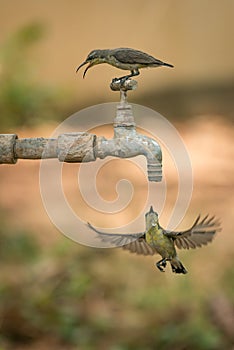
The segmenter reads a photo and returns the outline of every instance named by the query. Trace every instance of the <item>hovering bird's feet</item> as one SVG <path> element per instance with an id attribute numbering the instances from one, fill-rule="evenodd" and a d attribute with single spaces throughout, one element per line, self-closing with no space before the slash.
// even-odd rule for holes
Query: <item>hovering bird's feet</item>
<path id="1" fill-rule="evenodd" d="M 171 264 L 172 272 L 178 274 L 186 274 L 187 272 L 186 268 L 183 265 L 179 260 L 173 260 L 175 261 L 171 261 Z"/>
<path id="2" fill-rule="evenodd" d="M 157 268 L 162 272 L 165 272 L 163 268 L 165 268 L 167 264 L 166 261 L 166 259 L 163 259 L 159 261 L 156 263 Z"/>

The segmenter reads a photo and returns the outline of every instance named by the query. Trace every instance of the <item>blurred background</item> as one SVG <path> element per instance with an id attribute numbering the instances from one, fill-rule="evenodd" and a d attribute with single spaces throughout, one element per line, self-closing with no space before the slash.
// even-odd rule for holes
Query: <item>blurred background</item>
<path id="1" fill-rule="evenodd" d="M 158 257 L 138 257 L 118 249 L 97 249 L 80 246 L 61 235 L 49 220 L 42 204 L 39 186 L 39 161 L 20 161 L 14 166 L 0 165 L 0 350 L 95 349 L 128 350 L 171 349 L 233 349 L 234 299 L 234 275 L 233 270 L 234 248 L 233 228 L 234 202 L 233 186 L 234 90 L 234 21 L 234 2 L 230 0 L 185 0 L 107 1 L 89 2 L 80 0 L 16 1 L 0 0 L 0 133 L 16 133 L 20 137 L 48 137 L 59 123 L 78 110 L 98 103 L 118 101 L 120 96 L 109 89 L 111 79 L 123 73 L 108 65 L 100 65 L 89 71 L 83 81 L 81 72 L 75 75 L 75 70 L 91 50 L 99 48 L 133 47 L 174 65 L 175 69 L 142 70 L 136 91 L 129 93 L 129 101 L 150 107 L 162 114 L 177 128 L 189 151 L 194 173 L 194 190 L 190 206 L 180 228 L 184 229 L 191 225 L 196 215 L 209 213 L 221 218 L 223 228 L 212 244 L 197 251 L 178 252 L 189 273 L 185 276 L 173 275 L 168 269 L 163 275 L 153 266 Z M 169 176 L 167 206 L 169 213 L 178 185 L 173 176 Z M 108 198 L 104 185 L 107 178 L 103 177 L 100 181 L 103 196 Z M 71 197 L 76 183 L 71 180 L 69 189 Z M 77 166 L 69 165 L 71 173 L 77 172 Z M 159 222 L 165 225 L 167 210 Z"/>

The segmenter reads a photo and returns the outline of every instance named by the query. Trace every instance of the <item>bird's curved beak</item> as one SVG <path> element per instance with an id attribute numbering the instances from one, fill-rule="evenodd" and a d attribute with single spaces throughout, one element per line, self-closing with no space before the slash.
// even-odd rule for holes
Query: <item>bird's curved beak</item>
<path id="1" fill-rule="evenodd" d="M 95 62 L 93 61 L 91 61 L 91 62 L 87 60 L 85 61 L 76 69 L 76 73 L 78 72 L 80 68 L 89 63 L 89 64 L 86 68 L 83 74 L 83 78 L 85 77 L 86 73 L 90 67 L 91 68 L 94 64 L 95 66 Z"/>
<path id="2" fill-rule="evenodd" d="M 154 213 L 154 210 L 152 204 L 149 211 L 149 213 Z"/>

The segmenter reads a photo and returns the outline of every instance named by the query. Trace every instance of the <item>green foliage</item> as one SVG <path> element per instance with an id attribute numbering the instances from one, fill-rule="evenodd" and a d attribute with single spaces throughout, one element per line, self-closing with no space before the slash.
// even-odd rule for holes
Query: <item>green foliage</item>
<path id="1" fill-rule="evenodd" d="M 28 344 L 28 348 L 33 348 L 36 341 L 47 343 L 49 338 L 56 339 L 55 349 L 75 350 L 79 349 L 90 350 L 108 349 L 115 350 L 149 350 L 154 349 L 167 350 L 171 349 L 180 350 L 216 350 L 229 347 L 228 339 L 217 326 L 209 315 L 207 306 L 211 296 L 199 292 L 200 284 L 191 278 L 160 274 L 154 267 L 150 268 L 150 258 L 141 259 L 137 257 L 115 249 L 94 249 L 80 246 L 62 236 L 53 246 L 48 247 L 42 246 L 34 239 L 34 235 L 11 228 L 1 220 L 0 237 L 0 294 L 1 332 L 0 346 L 4 349 L 21 349 L 23 344 Z M 228 284 L 225 274 L 224 281 Z"/>
<path id="2" fill-rule="evenodd" d="M 35 81 L 36 59 L 33 55 L 33 48 L 45 35 L 45 29 L 43 25 L 39 23 L 32 23 L 20 29 L 7 40 L 0 48 L 0 112 L 1 132 L 20 125 L 33 125 L 43 120 L 59 118 L 59 111 L 63 106 L 63 99 L 61 99 L 61 94 L 58 89 L 51 86 L 44 85 Z"/>
<path id="3" fill-rule="evenodd" d="M 190 320 L 186 322 L 180 323 L 171 323 L 169 322 L 166 326 L 162 328 L 160 333 L 158 342 L 159 348 L 163 350 L 173 348 L 174 344 L 177 344 L 177 348 L 182 349 L 184 348 L 184 344 L 186 344 L 186 349 L 197 350 L 215 349 L 219 349 L 221 343 L 220 335 L 217 333 L 215 328 L 212 328 L 210 324 L 203 321 L 204 320 L 198 320 Z"/>
<path id="4" fill-rule="evenodd" d="M 224 269 L 223 274 L 223 281 L 222 285 L 226 292 L 228 296 L 233 303 L 234 305 L 234 295 L 233 291 L 234 289 L 234 270 L 232 264 L 233 260 L 233 256 L 232 259 L 228 268 Z"/>
<path id="5" fill-rule="evenodd" d="M 28 234 L 22 231 L 13 234 L 9 232 L 0 232 L 0 263 L 8 263 L 12 262 L 12 257 L 14 257 L 14 262 L 19 261 L 21 265 L 23 262 L 28 263 L 36 258 L 38 254 L 39 248 L 35 241 L 35 239 Z"/>

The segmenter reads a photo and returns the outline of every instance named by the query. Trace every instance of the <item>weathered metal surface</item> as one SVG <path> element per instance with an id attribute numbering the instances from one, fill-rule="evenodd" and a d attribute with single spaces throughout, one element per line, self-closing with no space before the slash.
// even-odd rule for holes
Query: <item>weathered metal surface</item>
<path id="1" fill-rule="evenodd" d="M 15 142 L 15 148 L 14 146 L 15 153 L 15 157 L 21 159 L 31 159 L 52 158 L 57 158 L 57 139 L 50 139 L 41 137 L 39 138 L 29 138 L 17 139 Z"/>
<path id="2" fill-rule="evenodd" d="M 17 135 L 0 135 L 0 163 L 14 164 L 19 159 L 28 159 L 57 158 L 62 162 L 88 162 L 95 161 L 97 157 L 102 159 L 108 156 L 123 158 L 129 158 L 144 154 L 147 160 L 148 181 L 154 181 L 159 182 L 162 178 L 162 154 L 161 149 L 157 142 L 153 139 L 137 132 L 133 114 L 132 107 L 127 101 L 127 90 L 135 87 L 135 82 L 129 79 L 123 83 L 116 81 L 111 83 L 116 85 L 116 89 L 120 90 L 121 97 L 120 102 L 117 106 L 116 115 L 113 125 L 114 127 L 114 135 L 113 139 L 108 139 L 85 132 L 67 133 L 59 135 L 57 139 L 33 138 L 18 139 Z"/>
<path id="3" fill-rule="evenodd" d="M 129 158 L 134 157 L 140 155 L 144 155 L 147 159 L 147 165 L 148 177 L 149 181 L 154 181 L 158 182 L 162 180 L 162 153 L 160 147 L 156 141 L 144 135 L 137 133 L 134 127 L 121 127 L 115 128 L 115 135 L 113 139 L 109 140 L 103 137 L 97 137 L 96 142 L 95 153 L 95 157 L 103 159 L 108 156 L 111 156 L 123 158 Z"/>
<path id="4" fill-rule="evenodd" d="M 110 85 L 111 90 L 116 91 L 122 91 L 120 90 L 127 92 L 125 91 L 131 90 L 135 90 L 137 87 L 137 81 L 130 79 L 127 80 L 123 82 L 119 79 L 115 78 L 117 79 L 113 79 Z"/>
<path id="5" fill-rule="evenodd" d="M 161 182 L 162 178 L 162 153 L 159 144 L 153 139 L 136 131 L 132 107 L 127 101 L 127 96 L 125 92 L 121 90 L 121 102 L 117 105 L 116 116 L 114 120 L 114 139 L 108 140 L 104 137 L 96 137 L 95 157 L 103 159 L 108 156 L 111 156 L 123 158 L 131 158 L 140 155 L 144 155 L 147 159 L 147 169 L 149 181 Z"/>
<path id="6" fill-rule="evenodd" d="M 58 158 L 60 161 L 71 162 L 87 162 L 94 161 L 96 158 L 94 154 L 94 145 L 96 137 L 95 135 L 84 132 L 78 133 L 71 133 L 63 134 L 59 135 L 58 140 Z"/>
<path id="7" fill-rule="evenodd" d="M 15 142 L 17 138 L 17 135 L 15 134 L 0 134 L 0 164 L 14 164 L 17 162 L 17 158 L 15 157 L 14 150 Z"/>

